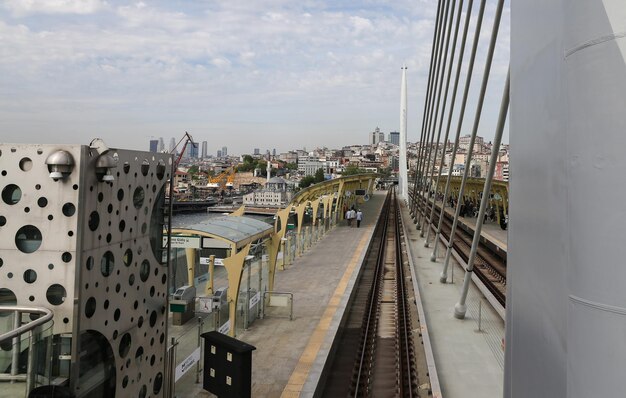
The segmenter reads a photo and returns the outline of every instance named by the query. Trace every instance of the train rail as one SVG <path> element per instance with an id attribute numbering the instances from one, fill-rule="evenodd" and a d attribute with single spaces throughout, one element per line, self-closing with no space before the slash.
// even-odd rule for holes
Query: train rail
<path id="1" fill-rule="evenodd" d="M 480 241 L 474 262 L 474 273 L 502 306 L 506 309 L 506 255 L 501 252 L 497 253 Z M 453 241 L 453 249 L 466 264 L 468 260 L 473 239 L 473 235 L 461 228 L 457 228 Z M 452 216 L 444 212 L 444 216 L 441 233 L 448 242 L 450 241 L 450 234 L 452 227 Z M 422 198 L 420 198 L 422 212 L 422 216 L 430 217 L 432 202 L 427 202 Z M 435 215 L 434 220 L 439 220 L 440 206 L 435 206 Z"/>
<path id="2" fill-rule="evenodd" d="M 334 353 L 325 370 L 327 377 L 321 396 L 332 397 L 340 396 L 363 397 L 429 397 L 429 380 L 415 303 L 412 296 L 411 284 L 405 274 L 410 274 L 407 263 L 398 205 L 393 190 L 387 198 L 353 294 L 352 301 L 345 316 L 345 323 L 334 345 Z"/>

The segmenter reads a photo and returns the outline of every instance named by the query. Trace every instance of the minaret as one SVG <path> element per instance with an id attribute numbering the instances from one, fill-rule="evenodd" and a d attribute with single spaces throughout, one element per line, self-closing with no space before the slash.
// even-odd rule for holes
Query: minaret
<path id="1" fill-rule="evenodd" d="M 271 172 L 271 167 L 270 158 L 268 155 L 268 158 L 266 168 L 267 177 L 266 178 L 266 182 L 269 183 Z"/>
<path id="2" fill-rule="evenodd" d="M 398 178 L 399 180 L 399 193 L 401 197 L 408 199 L 407 152 L 407 97 L 406 66 L 402 66 L 401 98 L 400 125 L 399 172 Z"/>

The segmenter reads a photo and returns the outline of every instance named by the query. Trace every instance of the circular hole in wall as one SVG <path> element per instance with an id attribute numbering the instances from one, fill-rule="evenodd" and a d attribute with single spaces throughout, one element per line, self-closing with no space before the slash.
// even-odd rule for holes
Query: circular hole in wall
<path id="1" fill-rule="evenodd" d="M 119 349 L 119 354 L 122 358 L 126 357 L 130 350 L 131 346 L 131 336 L 129 333 L 125 333 L 121 338 L 120 340 Z"/>
<path id="2" fill-rule="evenodd" d="M 96 300 L 94 297 L 89 297 L 86 303 L 85 308 L 85 314 L 87 318 L 91 318 L 94 314 L 96 310 L 97 305 Z"/>
<path id="3" fill-rule="evenodd" d="M 104 277 L 109 276 L 113 271 L 115 262 L 113 253 L 110 251 L 106 251 L 102 257 L 101 262 L 101 272 Z"/>
<path id="4" fill-rule="evenodd" d="M 53 284 L 47 289 L 46 293 L 46 297 L 49 303 L 53 305 L 59 305 L 63 303 L 67 295 L 66 290 L 62 285 L 58 284 Z"/>
<path id="5" fill-rule="evenodd" d="M 17 204 L 20 200 L 22 195 L 22 191 L 17 185 L 13 184 L 8 184 L 10 185 L 5 186 L 3 190 L 1 195 L 3 200 L 6 204 L 11 205 Z"/>
<path id="6" fill-rule="evenodd" d="M 146 282 L 149 276 L 150 272 L 150 264 L 148 260 L 143 260 L 140 267 L 140 278 L 142 282 Z"/>
<path id="7" fill-rule="evenodd" d="M 19 166 L 21 170 L 26 172 L 31 170 L 33 164 L 31 159 L 27 157 L 25 157 L 21 159 L 19 163 Z"/>
<path id="8" fill-rule="evenodd" d="M 24 271 L 23 277 L 25 282 L 30 284 L 35 282 L 37 279 L 37 274 L 34 270 L 30 269 Z"/>
<path id="9" fill-rule="evenodd" d="M 39 229 L 32 225 L 25 225 L 18 230 L 15 236 L 15 243 L 18 249 L 19 250 L 24 253 L 31 253 L 37 250 L 41 246 L 42 240 L 42 235 Z"/>
<path id="10" fill-rule="evenodd" d="M 67 202 L 69 203 L 65 203 L 62 208 L 62 211 L 65 216 L 69 217 L 74 215 L 76 210 L 75 206 L 71 203 Z"/>
<path id="11" fill-rule="evenodd" d="M 143 188 L 139 186 L 134 190 L 133 197 L 133 202 L 134 206 L 136 209 L 140 209 L 143 205 L 145 197 L 145 193 Z"/>
<path id="12" fill-rule="evenodd" d="M 88 225 L 91 231 L 95 231 L 98 227 L 100 219 L 99 220 L 99 215 L 97 211 L 92 211 L 90 214 L 88 221 Z"/>
<path id="13" fill-rule="evenodd" d="M 163 376 L 161 372 L 158 372 L 156 376 L 154 381 L 153 388 L 153 392 L 155 395 L 160 393 L 162 386 L 163 380 Z"/>

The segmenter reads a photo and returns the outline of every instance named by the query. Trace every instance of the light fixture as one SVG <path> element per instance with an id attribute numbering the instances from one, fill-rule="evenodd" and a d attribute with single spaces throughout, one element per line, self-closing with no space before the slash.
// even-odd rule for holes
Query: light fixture
<path id="1" fill-rule="evenodd" d="M 64 179 L 70 175 L 75 164 L 72 155 L 68 152 L 64 150 L 57 150 L 48 156 L 45 162 L 47 164 L 49 172 L 49 177 L 56 181 L 60 179 Z"/>
<path id="2" fill-rule="evenodd" d="M 110 150 L 101 138 L 95 138 L 90 144 L 90 148 L 95 149 L 99 155 L 96 160 L 95 169 L 98 181 L 105 182 L 110 182 L 114 181 L 114 177 L 110 170 L 117 167 L 117 155 L 111 155 Z"/>

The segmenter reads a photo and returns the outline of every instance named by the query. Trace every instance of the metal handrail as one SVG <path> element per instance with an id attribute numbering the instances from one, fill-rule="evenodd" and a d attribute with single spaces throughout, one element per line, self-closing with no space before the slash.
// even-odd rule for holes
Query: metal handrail
<path id="1" fill-rule="evenodd" d="M 0 313 L 5 312 L 27 313 L 34 314 L 39 314 L 43 316 L 24 325 L 0 335 L 0 343 L 11 338 L 17 337 L 26 332 L 33 330 L 37 327 L 46 323 L 53 318 L 53 312 L 45 307 L 36 307 L 14 306 L 0 306 Z"/>

